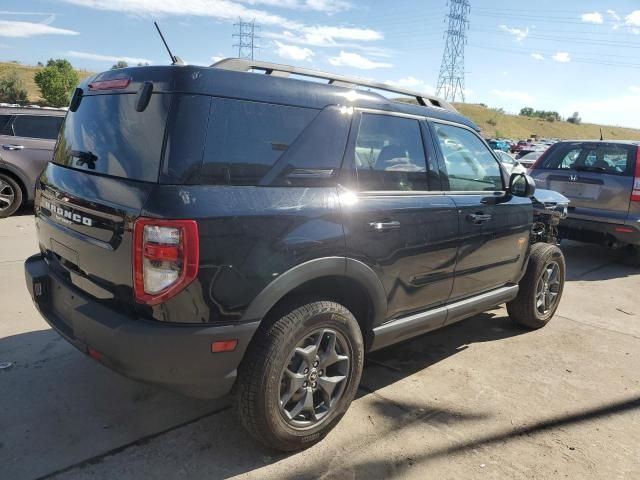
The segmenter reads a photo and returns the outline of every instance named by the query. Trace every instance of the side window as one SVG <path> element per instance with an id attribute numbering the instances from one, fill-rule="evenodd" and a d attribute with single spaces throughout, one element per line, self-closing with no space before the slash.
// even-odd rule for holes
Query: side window
<path id="1" fill-rule="evenodd" d="M 0 135 L 12 135 L 12 133 L 10 130 L 9 126 L 9 122 L 11 118 L 11 115 L 0 115 Z"/>
<path id="2" fill-rule="evenodd" d="M 501 170 L 496 160 L 481 140 L 469 130 L 459 127 L 444 124 L 434 123 L 435 128 L 443 155 L 449 182 L 449 190 L 454 191 L 494 191 L 503 189 Z"/>
<path id="3" fill-rule="evenodd" d="M 335 185 L 344 154 L 352 116 L 342 112 L 337 107 L 328 107 L 320 112 L 276 162 L 274 166 L 262 180 L 260 185 L 285 186 L 331 186 Z"/>
<path id="4" fill-rule="evenodd" d="M 355 162 L 359 188 L 363 190 L 378 191 L 428 191 L 428 185 L 426 169 L 426 161 L 419 123 L 417 120 L 380 114 L 369 114 L 363 113 L 361 119 L 355 149 Z"/>
<path id="5" fill-rule="evenodd" d="M 13 128 L 16 136 L 23 137 L 46 139 L 57 139 L 64 117 L 37 115 L 17 115 L 13 122 Z"/>
<path id="6" fill-rule="evenodd" d="M 259 185 L 277 161 L 315 117 L 319 111 L 312 109 L 277 105 L 247 101 L 224 99 L 217 98 L 212 102 L 203 161 L 199 179 L 200 183 L 235 185 Z"/>

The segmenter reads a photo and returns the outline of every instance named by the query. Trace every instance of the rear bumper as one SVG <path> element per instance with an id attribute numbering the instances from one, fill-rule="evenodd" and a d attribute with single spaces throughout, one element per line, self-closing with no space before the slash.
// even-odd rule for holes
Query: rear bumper
<path id="1" fill-rule="evenodd" d="M 174 326 L 128 316 L 107 307 L 57 277 L 39 254 L 26 259 L 25 272 L 27 287 L 36 306 L 44 318 L 56 331 L 77 348 L 108 367 L 130 378 L 159 385 L 186 395 L 203 398 L 219 398 L 229 393 L 236 379 L 238 366 L 259 323 L 255 322 L 229 326 Z M 211 353 L 212 341 L 238 339 L 238 344 L 233 352 Z"/>
<path id="2" fill-rule="evenodd" d="M 569 217 L 560 222 L 559 227 L 561 238 L 603 244 L 610 243 L 612 239 L 625 244 L 640 245 L 640 223 L 634 224 L 625 223 L 621 224 L 578 219 Z"/>

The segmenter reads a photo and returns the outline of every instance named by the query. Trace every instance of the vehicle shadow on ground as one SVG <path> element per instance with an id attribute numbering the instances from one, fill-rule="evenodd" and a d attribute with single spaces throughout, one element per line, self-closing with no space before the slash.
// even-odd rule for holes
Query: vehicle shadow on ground
<path id="1" fill-rule="evenodd" d="M 572 241 L 562 242 L 561 248 L 565 256 L 567 266 L 566 281 L 598 281 L 640 275 L 640 253 L 629 248 L 613 249 L 597 245 Z"/>
<path id="2" fill-rule="evenodd" d="M 255 443 L 239 426 L 226 400 L 213 402 L 190 399 L 124 378 L 95 363 L 69 345 L 50 329 L 11 336 L 0 340 L 0 361 L 12 361 L 14 366 L 0 372 L 3 395 L 0 404 L 0 478 L 34 478 L 74 468 L 97 464 L 114 453 L 148 442 L 156 437 L 162 443 L 165 434 L 200 420 L 209 425 L 202 437 L 202 453 L 189 461 L 216 467 L 216 471 L 230 475 L 248 472 L 287 457 Z M 462 351 L 471 343 L 496 341 L 527 332 L 511 324 L 503 310 L 496 310 L 368 355 L 358 397 L 364 397 Z M 430 403 L 427 422 L 464 422 L 483 416 L 482 412 L 458 412 Z M 404 414 L 417 406 L 392 404 L 383 405 L 373 398 L 377 410 L 391 419 Z M 39 462 L 30 462 L 28 458 L 38 458 Z M 216 432 L 226 432 L 218 439 Z"/>

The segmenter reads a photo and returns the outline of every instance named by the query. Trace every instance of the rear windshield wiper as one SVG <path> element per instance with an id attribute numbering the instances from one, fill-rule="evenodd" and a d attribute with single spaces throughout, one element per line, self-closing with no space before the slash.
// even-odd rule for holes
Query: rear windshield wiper
<path id="1" fill-rule="evenodd" d="M 608 170 L 607 169 L 603 167 L 591 166 L 575 166 L 574 169 L 578 171 L 584 171 L 601 172 L 605 172 Z"/>
<path id="2" fill-rule="evenodd" d="M 81 166 L 87 164 L 90 168 L 94 167 L 94 163 L 98 160 L 98 157 L 90 151 L 70 150 L 70 156 L 78 159 L 77 164 Z"/>

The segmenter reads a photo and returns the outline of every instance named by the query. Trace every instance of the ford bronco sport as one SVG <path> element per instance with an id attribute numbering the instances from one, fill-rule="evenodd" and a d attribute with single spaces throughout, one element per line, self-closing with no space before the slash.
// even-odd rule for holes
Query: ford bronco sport
<path id="1" fill-rule="evenodd" d="M 473 124 L 444 101 L 381 84 L 275 64 L 229 59 L 208 68 L 189 66 L 140 67 L 104 72 L 87 80 L 76 89 L 52 161 L 41 175 L 36 192 L 35 211 L 40 253 L 25 262 L 27 288 L 46 321 L 73 345 L 99 362 L 127 376 L 195 396 L 213 398 L 232 393 L 241 422 L 256 439 L 279 450 L 298 450 L 319 441 L 339 422 L 356 394 L 366 353 L 456 322 L 506 302 L 512 320 L 529 328 L 543 327 L 554 314 L 563 291 L 566 264 L 556 244 L 556 226 L 566 210 L 566 199 L 555 192 L 536 192 L 532 179 L 522 174 L 508 176 Z M 390 100 L 378 91 L 412 95 L 418 105 Z"/>

